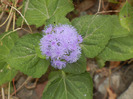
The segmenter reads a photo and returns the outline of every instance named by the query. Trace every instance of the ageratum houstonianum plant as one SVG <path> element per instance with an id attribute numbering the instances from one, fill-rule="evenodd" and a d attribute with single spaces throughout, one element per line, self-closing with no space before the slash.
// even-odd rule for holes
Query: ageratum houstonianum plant
<path id="1" fill-rule="evenodd" d="M 81 47 L 79 46 L 80 42 L 81 44 L 83 40 L 81 36 L 82 35 L 79 35 L 77 31 L 73 26 L 69 25 L 63 25 L 59 24 L 61 25 L 55 25 L 57 26 L 51 25 L 50 25 L 43 30 L 44 34 L 42 39 L 41 37 L 40 43 L 40 47 L 42 54 L 42 55 L 46 55 L 46 59 L 50 59 L 51 61 L 51 65 L 55 68 L 60 69 L 65 68 L 67 63 L 73 63 L 75 62 L 80 58 L 81 54 Z"/>
<path id="2" fill-rule="evenodd" d="M 23 0 L 23 7 L 21 16 L 24 15 L 24 21 L 30 25 L 34 25 L 38 27 L 45 25 L 45 28 L 42 33 L 35 33 L 23 35 L 22 37 L 18 37 L 18 33 L 17 32 L 20 28 L 7 32 L 0 34 L 0 85 L 4 84 L 11 81 L 19 71 L 29 76 L 26 80 L 27 81 L 29 77 L 39 78 L 47 72 L 51 74 L 48 75 L 48 83 L 45 88 L 43 94 L 42 99 L 93 99 L 93 82 L 90 76 L 89 72 L 86 71 L 87 62 L 87 58 L 95 58 L 100 67 L 103 67 L 106 61 L 122 61 L 127 60 L 133 58 L 133 26 L 132 22 L 133 16 L 133 8 L 127 1 L 118 15 L 89 15 L 81 16 L 77 18 L 72 18 L 72 21 L 70 21 L 65 17 L 68 13 L 74 10 L 73 0 Z M 17 25 L 22 26 L 22 21 L 21 17 L 17 19 Z M 55 68 L 49 68 L 50 63 Z"/>

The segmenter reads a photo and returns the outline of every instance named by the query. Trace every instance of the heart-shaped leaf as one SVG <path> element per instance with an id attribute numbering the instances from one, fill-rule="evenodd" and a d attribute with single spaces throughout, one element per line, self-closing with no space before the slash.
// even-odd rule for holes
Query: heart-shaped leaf
<path id="1" fill-rule="evenodd" d="M 36 52 L 35 48 L 39 41 L 42 36 L 38 34 L 29 34 L 22 37 L 22 38 L 18 40 L 18 41 L 11 51 L 10 55 L 9 56 L 8 62 L 10 65 L 12 67 L 28 75 L 28 76 L 37 77 L 41 77 L 46 71 L 49 65 L 49 61 L 44 59 L 39 58 Z"/>
<path id="2" fill-rule="evenodd" d="M 49 82 L 44 90 L 43 96 L 42 99 L 48 99 L 50 96 L 50 99 L 92 99 L 93 97 L 93 85 L 92 80 L 89 74 L 87 73 L 76 75 L 77 74 L 73 74 L 65 75 L 63 72 L 62 76 L 55 78 L 54 79 L 49 81 Z"/>

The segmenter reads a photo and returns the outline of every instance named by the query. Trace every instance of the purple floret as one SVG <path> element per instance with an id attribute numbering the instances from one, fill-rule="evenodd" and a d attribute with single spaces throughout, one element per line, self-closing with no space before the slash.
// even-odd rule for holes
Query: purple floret
<path id="1" fill-rule="evenodd" d="M 65 68 L 67 63 L 73 63 L 75 62 L 80 58 L 81 54 L 81 47 L 78 45 L 83 42 L 82 36 L 78 34 L 76 29 L 73 26 L 69 25 L 60 25 L 56 26 L 50 25 L 48 27 L 47 26 L 45 30 L 42 31 L 46 34 L 44 35 L 43 36 L 40 41 L 40 48 L 43 56 L 45 54 L 47 59 L 51 59 L 51 65 L 55 68 L 56 68 L 60 69 Z"/>

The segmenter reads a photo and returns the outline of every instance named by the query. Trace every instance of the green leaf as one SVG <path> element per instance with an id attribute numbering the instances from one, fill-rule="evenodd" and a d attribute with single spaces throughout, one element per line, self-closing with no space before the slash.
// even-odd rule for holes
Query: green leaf
<path id="1" fill-rule="evenodd" d="M 68 23 L 68 21 L 65 16 L 66 16 L 66 14 L 74 9 L 73 5 L 72 0 L 27 0 L 24 2 L 24 6 L 23 13 L 24 14 L 26 19 L 30 25 L 36 25 L 38 27 L 43 25 L 44 23 L 45 25 L 45 21 L 48 20 L 53 23 L 54 21 L 57 25 L 59 23 L 63 23 L 67 21 Z M 25 11 L 25 15 L 24 13 Z"/>
<path id="2" fill-rule="evenodd" d="M 83 52 L 80 58 L 77 62 L 73 63 L 68 63 L 64 69 L 62 70 L 69 73 L 77 74 L 84 73 L 86 69 L 86 58 L 83 54 Z"/>
<path id="3" fill-rule="evenodd" d="M 113 16 L 112 19 L 113 19 L 110 25 L 110 28 L 112 28 L 111 38 L 106 46 L 101 52 L 98 56 L 100 60 L 98 60 L 98 63 L 102 66 L 104 66 L 104 62 L 107 61 L 119 61 L 126 60 L 132 58 L 132 41 L 133 43 L 132 36 L 133 32 L 130 32 L 126 29 L 121 26 L 119 21 L 118 16 Z"/>
<path id="4" fill-rule="evenodd" d="M 0 63 L 0 85 L 1 85 L 10 81 L 12 81 L 12 80 L 15 76 L 17 73 L 17 71 L 9 66 L 9 65 L 5 63 L 6 64 L 2 65 Z"/>
<path id="5" fill-rule="evenodd" d="M 15 42 L 17 41 L 18 37 L 17 33 L 12 31 L 10 31 L 8 32 L 2 33 L 0 36 L 0 85 L 1 85 L 12 80 L 15 75 L 16 75 L 17 71 L 13 68 L 12 68 L 8 65 L 6 61 L 8 57 L 8 55 L 10 52 L 10 51 L 13 47 Z"/>
<path id="6" fill-rule="evenodd" d="M 25 74 L 28 74 L 26 75 L 31 76 L 35 78 L 37 77 L 38 78 L 42 76 L 46 71 L 49 65 L 49 61 L 47 60 L 42 59 L 37 56 L 35 48 L 39 41 L 42 36 L 41 35 L 36 33 L 37 34 L 29 34 L 24 36 L 18 40 L 18 41 L 11 51 L 11 53 L 10 53 L 8 62 L 10 65 L 12 67 L 18 70 L 19 70 Z"/>
<path id="7" fill-rule="evenodd" d="M 50 96 L 50 99 L 92 99 L 93 97 L 93 85 L 92 80 L 89 74 L 87 73 L 77 75 L 75 74 L 66 75 L 63 73 L 62 72 L 62 76 L 57 78 L 53 80 L 50 80 L 47 87 L 44 89 L 44 93 L 43 94 L 42 99 L 49 99 Z"/>
<path id="8" fill-rule="evenodd" d="M 112 31 L 111 33 L 111 29 L 110 26 L 112 19 L 113 21 L 112 16 L 106 15 L 101 15 L 93 16 L 87 15 L 89 16 L 85 16 L 78 18 L 77 18 L 72 21 L 72 25 L 74 25 L 77 29 L 80 35 L 84 38 L 82 43 L 81 45 L 82 49 L 85 54 L 85 56 L 89 58 L 93 58 L 99 54 L 104 48 L 105 46 L 108 42 L 110 38 Z"/>
<path id="9" fill-rule="evenodd" d="M 128 59 L 133 58 L 133 35 L 128 35 L 130 36 L 115 38 L 111 39 L 107 46 L 105 48 L 99 55 L 99 57 L 103 59 L 103 60 L 110 61 L 123 61 Z"/>
<path id="10" fill-rule="evenodd" d="M 133 25 L 133 8 L 127 1 L 121 10 L 119 14 L 120 21 L 121 25 L 129 31 L 131 31 L 132 30 L 133 32 L 133 27 L 132 29 Z"/>

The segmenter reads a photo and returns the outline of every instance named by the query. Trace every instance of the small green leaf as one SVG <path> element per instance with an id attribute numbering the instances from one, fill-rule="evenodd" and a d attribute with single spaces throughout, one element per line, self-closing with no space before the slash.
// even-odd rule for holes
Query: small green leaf
<path id="1" fill-rule="evenodd" d="M 1 85 L 12 80 L 15 75 L 16 75 L 17 71 L 13 68 L 12 68 L 8 65 L 6 61 L 7 61 L 8 55 L 10 52 L 10 51 L 13 47 L 15 42 L 17 41 L 18 37 L 17 33 L 15 32 L 10 31 L 8 32 L 2 33 L 0 36 L 0 85 Z"/>
<path id="2" fill-rule="evenodd" d="M 69 73 L 77 74 L 84 73 L 86 69 L 86 58 L 83 54 L 83 52 L 80 58 L 77 62 L 73 63 L 68 63 L 64 69 L 62 70 Z"/>
<path id="3" fill-rule="evenodd" d="M 92 99 L 93 97 L 93 85 L 92 80 L 89 74 L 87 73 L 77 75 L 75 74 L 65 75 L 63 72 L 62 76 L 57 78 L 53 80 L 50 80 L 47 86 L 48 87 L 44 89 L 44 93 L 43 94 L 42 99 L 48 99 L 50 96 L 50 99 Z"/>
<path id="4" fill-rule="evenodd" d="M 133 32 L 133 27 L 132 29 L 133 25 L 133 8 L 127 1 L 121 10 L 119 14 L 119 17 L 121 25 L 129 31 L 131 31 L 132 30 Z"/>
<path id="5" fill-rule="evenodd" d="M 47 60 L 42 59 L 37 56 L 35 48 L 39 41 L 41 37 L 41 35 L 39 34 L 30 34 L 26 35 L 19 39 L 18 41 L 11 51 L 11 53 L 9 55 L 8 64 L 9 62 L 10 66 L 18 70 L 19 70 L 24 73 L 35 78 L 37 77 L 38 78 L 42 76 L 46 71 L 49 65 L 49 61 Z"/>
<path id="6" fill-rule="evenodd" d="M 66 14 L 74 9 L 73 5 L 72 0 L 26 0 L 24 3 L 24 7 L 22 12 L 23 12 L 24 15 L 26 20 L 27 20 L 30 25 L 36 25 L 38 27 L 43 25 L 44 24 L 45 24 L 46 19 L 47 21 L 52 23 L 55 22 L 56 24 L 61 23 L 63 23 L 67 21 L 68 23 L 68 19 L 65 18 Z M 20 19 L 21 20 L 23 20 L 21 19 L 23 18 L 19 19 L 19 26 L 21 23 Z M 25 11 L 25 15 L 24 13 Z"/>
<path id="7" fill-rule="evenodd" d="M 111 32 L 110 24 L 113 19 L 112 20 L 112 16 L 106 15 L 102 15 L 92 16 L 88 15 L 86 16 L 82 16 L 84 17 L 77 18 L 72 21 L 72 25 L 74 25 L 77 29 L 79 34 L 84 38 L 82 43 L 81 45 L 82 49 L 85 54 L 85 56 L 89 58 L 93 58 L 99 54 L 104 48 L 105 46 L 108 42 L 111 36 L 112 30 Z"/>
<path id="8" fill-rule="evenodd" d="M 115 38 L 111 39 L 110 41 L 105 48 L 99 55 L 99 58 L 102 58 L 103 60 L 110 61 L 123 61 L 128 59 L 133 58 L 133 35 L 128 35 L 130 36 Z"/>

